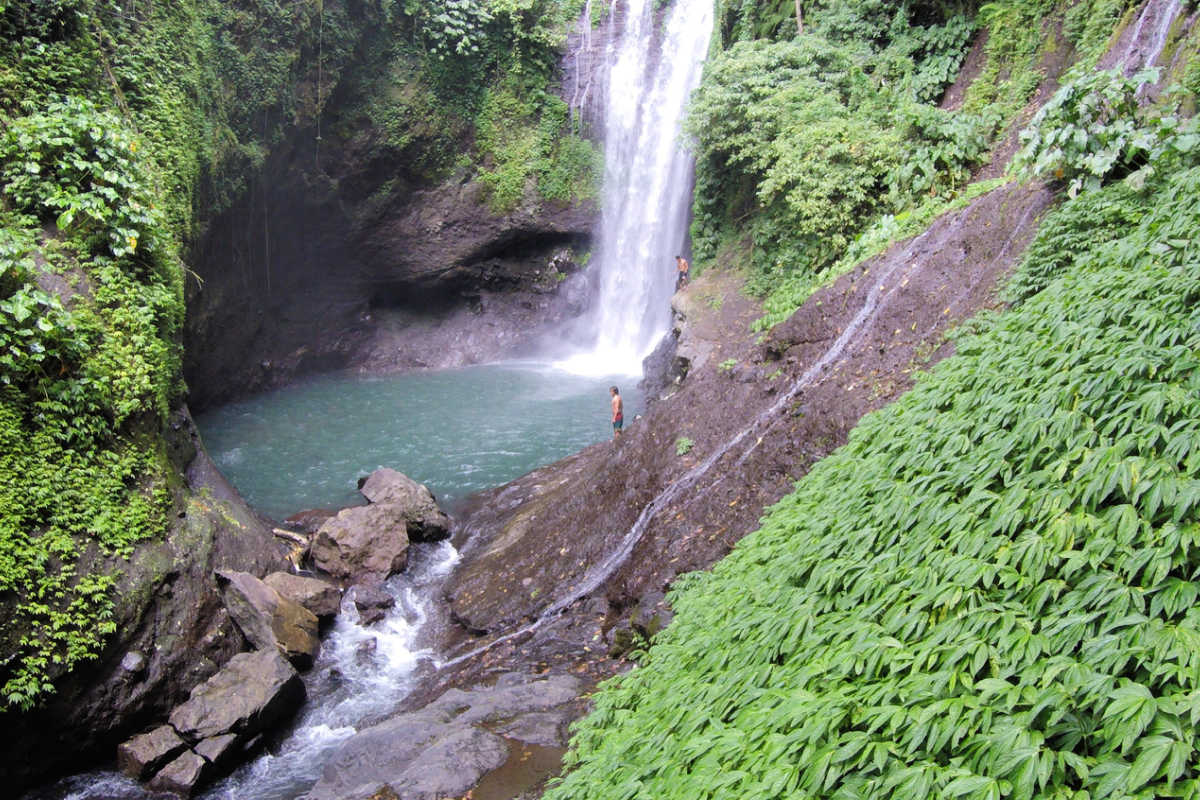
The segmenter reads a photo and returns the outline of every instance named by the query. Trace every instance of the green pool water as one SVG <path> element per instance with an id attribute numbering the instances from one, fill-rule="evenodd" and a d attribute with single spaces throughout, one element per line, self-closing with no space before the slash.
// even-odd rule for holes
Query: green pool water
<path id="1" fill-rule="evenodd" d="M 643 408 L 636 377 L 584 377 L 543 365 L 505 364 L 379 377 L 342 374 L 327 375 L 206 412 L 196 420 L 209 453 L 225 475 L 257 510 L 277 520 L 310 508 L 335 508 L 364 502 L 356 490 L 357 479 L 382 466 L 394 468 L 427 485 L 445 508 L 474 492 L 493 487 L 611 436 L 608 386 L 619 385 L 625 404 L 627 426 Z"/>

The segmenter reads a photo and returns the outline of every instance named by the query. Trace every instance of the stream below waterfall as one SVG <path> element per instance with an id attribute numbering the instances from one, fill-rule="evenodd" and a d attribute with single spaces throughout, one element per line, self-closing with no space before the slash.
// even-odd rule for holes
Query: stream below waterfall
<path id="1" fill-rule="evenodd" d="M 583 377 L 539 364 L 509 363 L 443 371 L 368 377 L 350 374 L 327 375 L 213 410 L 196 418 L 208 450 L 226 476 L 258 511 L 278 519 L 304 509 L 362 504 L 356 480 L 381 466 L 393 467 L 428 485 L 444 508 L 476 491 L 493 487 L 611 436 L 609 385 L 620 386 L 628 426 L 644 402 L 633 377 Z M 318 779 L 325 762 L 355 730 L 387 714 L 403 700 L 423 671 L 440 667 L 439 655 L 430 647 L 443 620 L 436 591 L 459 557 L 449 542 L 412 545 L 409 567 L 384 585 L 397 602 L 382 622 L 362 628 L 350 597 L 324 638 L 315 666 L 304 675 L 308 698 L 292 725 L 274 735 L 260 756 L 198 795 L 207 800 L 286 800 L 302 794 Z M 115 772 L 103 770 L 75 775 L 28 794 L 24 800 L 148 800 L 174 796 L 155 793 Z"/>

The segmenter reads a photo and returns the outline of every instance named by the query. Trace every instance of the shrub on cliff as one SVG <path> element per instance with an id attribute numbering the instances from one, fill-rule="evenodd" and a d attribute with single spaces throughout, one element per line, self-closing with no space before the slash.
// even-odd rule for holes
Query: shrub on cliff
<path id="1" fill-rule="evenodd" d="M 1199 792 L 1200 615 L 1196 574 L 1200 537 L 1200 277 L 1194 231 L 1200 224 L 1200 166 L 1163 165 L 1143 191 L 1119 184 L 1073 201 L 1043 223 L 1043 242 L 1083 224 L 1074 256 L 1047 267 L 1054 248 L 1035 246 L 1022 269 L 1042 275 L 1017 309 L 976 323 L 957 340 L 957 351 L 896 404 L 864 419 L 846 446 L 821 462 L 712 573 L 686 576 L 672 590 L 675 623 L 654 643 L 644 665 L 598 692 L 595 711 L 577 727 L 567 776 L 546 798 L 864 797 L 1045 798 L 1189 797 Z M 1131 225 L 1092 224 L 1081 203 Z"/>
<path id="2" fill-rule="evenodd" d="M 95 654 L 112 631 L 112 574 L 82 574 L 77 568 L 84 549 L 97 546 L 107 553 L 127 555 L 136 542 L 162 533 L 171 504 L 163 464 L 153 437 L 161 429 L 180 388 L 178 338 L 183 313 L 182 272 L 169 231 L 154 204 L 152 180 L 136 136 L 121 118 L 80 100 L 68 100 L 10 122 L 0 139 L 0 188 L 6 207 L 0 229 L 0 594 L 6 606 L 0 628 L 0 706 L 26 707 L 52 688 L 51 679 Z"/>
<path id="3" fill-rule="evenodd" d="M 718 39 L 724 39 L 723 26 L 732 25 L 725 49 L 710 60 L 689 112 L 688 130 L 697 143 L 697 183 L 692 234 L 697 260 L 711 259 L 723 242 L 747 236 L 754 242 L 750 287 L 756 294 L 769 295 L 790 279 L 805 281 L 827 269 L 867 223 L 883 211 L 899 211 L 922 199 L 957 189 L 985 154 L 1000 118 L 991 111 L 953 115 L 932 105 L 957 73 L 973 26 L 969 18 L 951 9 L 865 4 L 822 3 L 808 9 L 805 33 L 796 37 L 794 24 L 781 41 L 758 4 L 718 4 Z"/>

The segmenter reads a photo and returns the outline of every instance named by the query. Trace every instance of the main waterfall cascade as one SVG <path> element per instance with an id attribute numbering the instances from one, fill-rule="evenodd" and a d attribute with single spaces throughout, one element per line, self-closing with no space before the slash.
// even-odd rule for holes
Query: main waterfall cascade
<path id="1" fill-rule="evenodd" d="M 570 371 L 596 375 L 641 374 L 641 364 L 671 323 L 669 303 L 675 280 L 675 255 L 682 252 L 686 239 L 692 186 L 692 157 L 681 137 L 681 125 L 689 96 L 698 85 L 712 30 L 712 0 L 676 0 L 666 12 L 656 11 L 656 0 L 615 0 L 612 7 L 613 23 L 621 29 L 608 43 L 603 126 L 605 161 L 603 207 L 594 267 L 598 273 L 598 294 L 576 337 L 580 350 L 557 364 Z"/>

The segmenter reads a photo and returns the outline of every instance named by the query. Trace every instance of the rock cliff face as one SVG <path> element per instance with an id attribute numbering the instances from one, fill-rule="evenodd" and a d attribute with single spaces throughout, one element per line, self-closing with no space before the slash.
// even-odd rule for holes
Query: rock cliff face
<path id="1" fill-rule="evenodd" d="M 356 116 L 319 135 L 315 127 L 299 129 L 270 156 L 237 205 L 214 220 L 195 248 L 192 261 L 196 279 L 189 280 L 185 367 L 192 407 L 197 410 L 255 391 L 280 385 L 305 372 L 361 366 L 374 370 L 463 365 L 510 355 L 580 309 L 587 276 L 577 273 L 598 213 L 594 205 L 559 206 L 539 201 L 531 187 L 516 210 L 498 214 L 489 206 L 483 186 L 464 168 L 437 182 L 411 172 L 403 153 L 390 152 L 367 120 Z M 335 92 L 324 116 L 338 118 L 338 102 L 350 102 Z"/>
<path id="2" fill-rule="evenodd" d="M 200 447 L 186 411 L 180 411 L 171 426 L 173 460 L 185 473 L 175 523 L 161 541 L 141 546 L 129 561 L 96 555 L 93 570 L 120 573 L 115 614 L 117 629 L 97 662 L 76 670 L 56 682 L 56 692 L 43 707 L 27 714 L 10 713 L 5 725 L 21 734 L 8 737 L 0 753 L 0 770 L 18 789 L 52 771 L 78 767 L 89 760 L 110 758 L 118 742 L 165 714 L 246 645 L 224 606 L 213 573 L 217 569 L 250 570 L 261 574 L 284 565 L 283 552 L 273 536 L 222 477 Z"/>

